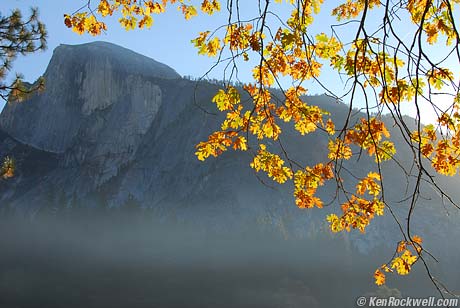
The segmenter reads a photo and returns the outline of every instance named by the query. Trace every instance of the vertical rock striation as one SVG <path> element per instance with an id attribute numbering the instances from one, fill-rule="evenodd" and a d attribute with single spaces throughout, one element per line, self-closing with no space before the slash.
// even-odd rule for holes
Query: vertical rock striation
<path id="1" fill-rule="evenodd" d="M 152 123 L 162 103 L 162 91 L 155 81 L 159 79 L 176 79 L 180 77 L 174 70 L 165 65 L 121 47 L 106 42 L 98 42 L 74 46 L 62 45 L 55 49 L 49 65 L 44 75 L 46 82 L 45 92 L 34 95 L 29 101 L 21 103 L 8 103 L 0 115 L 0 128 L 17 140 L 42 150 L 55 153 L 67 153 L 64 159 L 65 165 L 76 161 L 80 164 L 91 162 L 96 182 L 102 182 L 116 174 L 118 168 L 132 158 L 142 138 Z"/>

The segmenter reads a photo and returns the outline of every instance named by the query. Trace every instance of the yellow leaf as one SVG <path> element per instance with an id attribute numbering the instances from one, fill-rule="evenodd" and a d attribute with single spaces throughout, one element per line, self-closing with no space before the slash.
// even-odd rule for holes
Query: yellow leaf
<path id="1" fill-rule="evenodd" d="M 238 136 L 235 141 L 233 146 L 235 150 L 240 149 L 242 151 L 246 151 L 247 149 L 247 143 L 246 138 L 242 136 Z"/>
<path id="2" fill-rule="evenodd" d="M 334 141 L 335 140 L 330 140 L 328 144 L 329 153 L 328 154 L 328 158 L 332 160 L 340 159 L 344 159 L 347 160 L 351 158 L 353 154 L 351 149 L 348 145 L 344 144 L 343 140 L 338 138 Z"/>
<path id="3" fill-rule="evenodd" d="M 253 76 L 256 81 L 266 86 L 272 86 L 274 82 L 274 77 L 273 75 L 266 66 L 256 66 L 253 70 Z"/>
<path id="4" fill-rule="evenodd" d="M 375 284 L 380 285 L 386 284 L 385 283 L 386 278 L 384 273 L 378 269 L 374 272 Z"/>
<path id="5" fill-rule="evenodd" d="M 149 15 L 145 15 L 139 22 L 139 23 L 138 27 L 142 29 L 145 25 L 145 27 L 150 28 L 152 26 L 153 22 L 153 18 Z"/>
<path id="6" fill-rule="evenodd" d="M 411 267 L 413 263 L 417 260 L 416 256 L 412 255 L 410 251 L 406 249 L 403 254 L 399 257 L 394 258 L 392 262 L 391 267 L 395 269 L 400 275 L 406 275 L 411 271 Z"/>
<path id="7" fill-rule="evenodd" d="M 408 250 L 406 250 L 401 257 L 405 262 L 407 264 L 410 266 L 417 260 L 417 256 L 412 255 L 412 253 Z M 410 268 L 409 269 L 410 271 Z"/>
<path id="8" fill-rule="evenodd" d="M 301 121 L 298 121 L 295 125 L 295 129 L 301 133 L 301 135 L 304 135 L 313 132 L 317 129 L 317 125 L 314 123 L 305 119 Z"/>
<path id="9" fill-rule="evenodd" d="M 188 20 L 195 16 L 197 16 L 197 12 L 196 8 L 192 5 L 188 5 L 182 4 L 180 7 L 181 10 L 184 15 L 185 19 Z"/>
<path id="10" fill-rule="evenodd" d="M 332 120 L 330 119 L 328 119 L 326 125 L 326 131 L 331 135 L 333 135 L 335 132 L 335 126 Z"/>
<path id="11" fill-rule="evenodd" d="M 213 1 L 207 0 L 203 0 L 202 4 L 201 5 L 201 9 L 203 12 L 208 14 L 211 15 L 216 11 L 220 11 L 220 2 L 216 0 L 211 0 Z"/>
<path id="12" fill-rule="evenodd" d="M 217 94 L 213 97 L 212 102 L 216 103 L 217 106 L 220 111 L 231 110 L 236 103 L 237 105 L 240 101 L 240 96 L 238 90 L 235 88 L 230 86 L 230 88 L 229 86 L 226 93 L 223 89 L 219 90 Z"/>
<path id="13" fill-rule="evenodd" d="M 98 12 L 104 17 L 108 15 L 112 15 L 113 11 L 113 10 L 107 0 L 101 0 L 98 6 Z"/>
<path id="14" fill-rule="evenodd" d="M 331 214 L 327 216 L 327 220 L 330 224 L 330 228 L 332 232 L 336 233 L 342 231 L 343 229 L 343 228 L 337 215 L 335 214 Z"/>
<path id="15" fill-rule="evenodd" d="M 401 241 L 398 243 L 397 252 L 398 253 L 400 253 L 406 249 L 406 243 L 405 241 Z"/>
<path id="16" fill-rule="evenodd" d="M 218 52 L 221 48 L 220 47 L 220 41 L 218 37 L 214 37 L 208 44 L 207 47 L 207 52 L 208 56 L 216 56 Z"/>
<path id="17" fill-rule="evenodd" d="M 159 14 L 165 12 L 164 4 L 161 4 L 157 2 L 148 1 L 147 3 L 146 1 L 146 5 L 149 9 L 151 13 Z"/>

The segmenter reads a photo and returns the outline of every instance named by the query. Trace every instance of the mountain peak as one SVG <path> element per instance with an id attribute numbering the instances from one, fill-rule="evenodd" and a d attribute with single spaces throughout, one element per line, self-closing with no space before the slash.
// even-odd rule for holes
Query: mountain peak
<path id="1" fill-rule="evenodd" d="M 86 61 L 90 60 L 103 61 L 107 59 L 120 70 L 130 74 L 136 74 L 151 77 L 170 79 L 175 79 L 181 77 L 175 70 L 168 66 L 153 59 L 118 45 L 112 43 L 100 41 L 99 41 L 75 45 L 60 44 L 53 52 L 53 58 L 62 56 L 66 59 L 74 58 Z"/>
<path id="2" fill-rule="evenodd" d="M 78 45 L 61 45 L 54 50 L 53 55 L 44 75 L 46 82 L 44 93 L 38 93 L 22 104 L 7 104 L 0 116 L 0 128 L 16 139 L 24 143 L 49 152 L 63 153 L 80 138 L 88 140 L 101 138 L 112 144 L 98 152 L 103 153 L 134 148 L 133 144 L 148 130 L 158 111 L 162 101 L 162 89 L 158 84 L 167 80 L 175 80 L 181 78 L 172 68 L 147 57 L 114 44 L 103 42 L 96 42 Z"/>

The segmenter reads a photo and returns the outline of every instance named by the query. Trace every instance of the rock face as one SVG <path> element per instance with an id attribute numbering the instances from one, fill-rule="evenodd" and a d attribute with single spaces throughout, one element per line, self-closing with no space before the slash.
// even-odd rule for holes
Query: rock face
<path id="1" fill-rule="evenodd" d="M 159 86 L 155 84 L 154 79 L 176 79 L 181 78 L 175 71 L 167 66 L 123 48 L 103 42 L 74 46 L 61 45 L 55 50 L 45 76 L 47 84 L 45 93 L 35 96 L 24 104 L 8 104 L 1 114 L 0 127 L 17 140 L 36 148 L 55 153 L 64 153 L 73 147 L 79 162 L 97 161 L 100 175 L 98 181 L 103 181 L 108 177 L 115 175 L 117 167 L 131 159 L 141 140 L 151 125 L 162 103 L 162 92 Z M 98 157 L 112 157 L 116 155 L 116 159 L 102 162 Z"/>
<path id="2" fill-rule="evenodd" d="M 113 208 L 122 206 L 131 200 L 144 207 L 153 208 L 158 216 L 178 221 L 194 221 L 198 216 L 202 228 L 218 228 L 232 225 L 273 225 L 285 233 L 284 219 L 299 216 L 299 210 L 292 206 L 291 192 L 280 187 L 268 188 L 260 183 L 248 166 L 251 156 L 228 152 L 219 159 L 201 163 L 194 157 L 195 145 L 206 138 L 218 125 L 220 118 L 204 112 L 203 108 L 214 112 L 211 99 L 218 88 L 215 84 L 193 82 L 182 78 L 171 68 L 118 46 L 100 42 L 75 46 L 61 46 L 56 49 L 45 73 L 46 90 L 23 103 L 8 104 L 0 115 L 0 127 L 5 133 L 0 138 L 0 155 L 13 155 L 18 161 L 17 176 L 0 188 L 1 207 L 34 214 L 50 207 L 63 208 L 76 206 Z M 305 234 L 314 224 L 309 226 L 298 220 L 290 222 L 290 228 L 299 234 Z M 21 166 L 34 161 L 47 167 L 35 173 Z M 293 141 L 293 149 L 300 157 L 309 147 L 308 143 L 298 149 Z M 323 154 L 311 152 L 305 158 L 319 159 Z M 329 102 L 331 108 L 345 108 Z M 38 156 L 46 158 L 37 161 Z M 24 148 L 29 150 L 17 153 Z"/>
<path id="3" fill-rule="evenodd" d="M 52 208 L 57 212 L 76 207 L 114 208 L 133 203 L 153 210 L 156 216 L 180 222 L 194 221 L 201 229 L 214 229 L 235 227 L 241 230 L 256 225 L 273 229 L 286 236 L 314 236 L 325 228 L 325 210 L 299 210 L 294 205 L 291 186 L 263 185 L 248 166 L 251 159 L 250 154 L 227 152 L 220 158 L 201 163 L 194 156 L 195 146 L 217 128 L 220 118 L 209 113 L 203 112 L 203 108 L 214 112 L 211 99 L 218 88 L 215 84 L 193 82 L 182 78 L 171 68 L 118 46 L 100 42 L 75 46 L 61 46 L 57 48 L 45 73 L 46 90 L 23 103 L 8 104 L 0 115 L 0 156 L 13 155 L 18 163 L 16 176 L 0 186 L 0 212 L 9 209 L 32 214 Z M 316 149 L 325 149 L 328 141 L 314 134 L 306 138 L 286 129 L 285 146 L 295 161 L 312 164 L 324 159 L 326 154 Z M 365 251 L 370 246 L 385 242 L 393 243 L 400 239 L 393 221 L 389 218 L 375 221 L 364 241 L 358 234 L 356 243 Z M 401 184 L 396 165 L 390 163 L 386 173 L 389 179 L 387 201 L 405 209 L 399 201 L 405 198 L 405 186 Z M 322 96 L 307 99 L 331 112 L 339 122 L 347 113 L 347 107 Z M 369 160 L 351 161 L 347 167 L 362 175 L 367 174 L 371 165 Z M 335 187 L 325 187 L 320 195 L 330 201 L 335 192 Z M 399 159 L 410 164 L 409 154 L 399 151 Z M 431 221 L 423 220 L 418 229 L 431 228 Z M 433 231 L 437 235 L 452 231 L 444 227 Z M 435 194 L 426 191 L 426 200 Z M 438 201 L 439 214 L 444 212 Z M 435 199 L 431 199 L 428 204 L 432 206 Z"/>
<path id="4" fill-rule="evenodd" d="M 10 104 L 3 110 L 0 120 L 0 128 L 24 143 L 50 152 L 63 153 L 75 142 L 75 138 L 85 132 L 94 137 L 94 131 L 100 133 L 102 127 L 115 127 L 116 123 L 120 125 L 119 129 L 110 133 L 112 139 L 106 143 L 115 143 L 125 148 L 134 146 L 136 136 L 144 134 L 152 122 L 162 101 L 161 90 L 151 81 L 156 78 L 169 79 L 177 79 L 181 77 L 172 69 L 163 64 L 110 43 L 99 42 L 75 46 L 62 45 L 55 49 L 49 66 L 44 75 L 47 84 L 45 93 L 35 96 L 25 104 Z M 91 116 L 98 117 L 92 127 L 86 126 L 85 119 Z M 106 134 L 102 134 L 101 138 L 107 138 Z M 104 114 L 104 119 L 100 118 Z"/>

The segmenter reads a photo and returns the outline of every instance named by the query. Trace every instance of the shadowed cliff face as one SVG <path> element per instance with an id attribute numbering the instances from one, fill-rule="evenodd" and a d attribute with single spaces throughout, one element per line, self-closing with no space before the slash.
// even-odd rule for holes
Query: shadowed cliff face
<path id="1" fill-rule="evenodd" d="M 219 127 L 220 117 L 202 111 L 216 112 L 211 100 L 218 88 L 215 84 L 197 83 L 183 79 L 171 68 L 118 46 L 106 43 L 93 43 L 76 46 L 61 46 L 57 48 L 45 74 L 47 86 L 45 91 L 22 103 L 7 105 L 0 116 L 0 156 L 13 155 L 17 160 L 17 176 L 0 184 L 0 211 L 26 213 L 34 217 L 43 213 L 66 216 L 69 209 L 88 208 L 94 210 L 117 208 L 128 206 L 150 208 L 156 216 L 169 223 L 192 224 L 197 232 L 244 232 L 256 226 L 263 232 L 274 232 L 283 238 L 313 238 L 327 231 L 325 216 L 332 208 L 304 210 L 295 208 L 291 186 L 274 184 L 262 176 L 263 184 L 248 166 L 251 160 L 250 153 L 225 152 L 219 159 L 210 159 L 203 163 L 194 158 L 195 145 Z M 446 219 L 442 203 L 432 190 L 423 189 L 424 197 L 414 227 L 415 234 L 429 235 L 432 247 L 437 247 L 436 239 L 447 234 L 460 234 L 458 224 L 451 224 L 458 217 L 454 209 Z M 310 165 L 325 159 L 328 140 L 315 134 L 304 137 L 283 126 L 285 147 L 293 160 Z M 375 219 L 364 237 L 357 232 L 345 237 L 348 248 L 357 246 L 363 253 L 382 245 L 392 245 L 400 239 L 398 228 L 390 215 Z M 404 220 L 407 203 L 399 202 L 407 197 L 406 186 L 395 164 L 391 162 L 382 167 L 387 180 L 386 199 L 393 204 L 397 214 Z M 339 124 L 347 114 L 347 107 L 324 96 L 306 97 L 309 103 L 319 105 L 330 112 Z M 347 162 L 346 167 L 360 177 L 366 175 L 373 166 L 371 160 L 363 156 L 360 160 Z M 318 191 L 327 204 L 335 195 L 335 185 L 326 186 Z M 398 160 L 411 164 L 409 153 L 398 148 Z M 353 190 L 353 178 L 344 173 L 344 181 L 350 180 L 349 189 Z M 450 256 L 456 248 L 450 247 L 440 253 Z"/>
<path id="2" fill-rule="evenodd" d="M 45 74 L 46 90 L 23 104 L 7 104 L 0 117 L 0 127 L 15 139 L 36 148 L 55 153 L 71 153 L 66 156 L 67 160 L 77 160 L 79 164 L 92 163 L 96 175 L 95 182 L 100 183 L 115 175 L 120 166 L 130 161 L 145 134 L 153 122 L 163 101 L 162 91 L 154 80 L 159 78 L 163 80 L 181 78 L 176 72 L 167 66 L 123 48 L 107 43 L 99 42 L 90 44 L 71 46 L 62 45 L 56 49 Z"/>
<path id="3" fill-rule="evenodd" d="M 46 90 L 41 94 L 36 95 L 24 104 L 7 104 L 0 117 L 0 127 L 16 139 L 22 142 L 47 151 L 61 153 L 77 142 L 76 137 L 83 135 L 89 135 L 92 142 L 107 143 L 108 147 L 98 150 L 100 154 L 111 153 L 110 144 L 117 144 L 121 151 L 136 146 L 136 136 L 144 134 L 150 126 L 162 102 L 161 89 L 152 82 L 153 78 L 174 79 L 181 78 L 175 71 L 165 65 L 123 48 L 108 43 L 99 42 L 95 43 L 73 46 L 62 45 L 57 48 L 44 75 L 46 82 Z M 91 116 L 95 118 L 89 126 L 86 120 Z M 95 116 L 99 111 L 103 116 Z"/>

